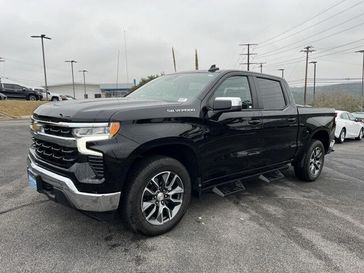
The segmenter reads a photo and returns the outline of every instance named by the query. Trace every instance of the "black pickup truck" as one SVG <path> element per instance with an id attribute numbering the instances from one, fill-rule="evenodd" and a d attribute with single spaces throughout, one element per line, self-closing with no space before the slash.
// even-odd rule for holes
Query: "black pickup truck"
<path id="1" fill-rule="evenodd" d="M 297 177 L 305 181 L 315 181 L 319 176 L 323 167 L 325 154 L 331 151 L 334 143 L 335 113 L 333 109 L 320 109 L 296 106 L 287 84 L 282 78 L 257 73 L 229 70 L 212 69 L 205 71 L 198 71 L 178 73 L 162 76 L 146 84 L 123 98 L 104 99 L 47 103 L 34 110 L 31 123 L 33 142 L 28 154 L 28 181 L 33 188 L 58 202 L 65 203 L 79 210 L 99 212 L 120 210 L 126 224 L 133 230 L 148 235 L 157 235 L 168 231 L 178 223 L 186 211 L 190 201 L 192 192 L 201 193 L 249 178 L 265 177 L 292 164 Z"/>
<path id="2" fill-rule="evenodd" d="M 21 99 L 32 100 L 32 101 L 37 100 L 41 100 L 43 97 L 42 93 L 20 85 L 16 84 L 4 83 L 0 83 L 0 93 L 4 94 L 7 98 L 17 99 Z"/>

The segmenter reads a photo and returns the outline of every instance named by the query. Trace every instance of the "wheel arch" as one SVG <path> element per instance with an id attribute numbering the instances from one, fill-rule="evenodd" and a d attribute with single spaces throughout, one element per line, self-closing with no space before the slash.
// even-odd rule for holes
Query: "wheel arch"
<path id="1" fill-rule="evenodd" d="M 326 154 L 329 150 L 330 146 L 330 136 L 327 130 L 322 129 L 318 129 L 315 133 L 312 134 L 311 139 L 312 140 L 317 140 L 321 141 L 324 146 Z"/>
<path id="2" fill-rule="evenodd" d="M 126 183 L 122 186 L 124 187 L 129 183 L 129 179 L 132 173 L 135 166 L 141 161 L 146 158 L 150 156 L 156 155 L 160 155 L 170 157 L 175 159 L 182 163 L 186 168 L 190 176 L 191 180 L 191 185 L 194 190 L 198 190 L 200 187 L 200 176 L 201 178 L 198 154 L 193 146 L 190 142 L 184 140 L 178 139 L 172 138 L 174 139 L 160 139 L 146 143 L 137 148 L 129 157 L 127 170 L 126 175 Z"/>

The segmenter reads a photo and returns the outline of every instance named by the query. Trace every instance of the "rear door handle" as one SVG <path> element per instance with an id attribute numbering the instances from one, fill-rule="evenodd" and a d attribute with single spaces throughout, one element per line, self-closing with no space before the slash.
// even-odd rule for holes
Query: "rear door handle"
<path id="1" fill-rule="evenodd" d="M 287 119 L 289 123 L 290 122 L 291 123 L 296 122 L 297 118 L 291 117 L 293 118 L 289 118 Z"/>
<path id="2" fill-rule="evenodd" d="M 259 125 L 263 122 L 259 119 L 252 119 L 254 120 L 250 120 L 247 122 L 251 125 Z"/>

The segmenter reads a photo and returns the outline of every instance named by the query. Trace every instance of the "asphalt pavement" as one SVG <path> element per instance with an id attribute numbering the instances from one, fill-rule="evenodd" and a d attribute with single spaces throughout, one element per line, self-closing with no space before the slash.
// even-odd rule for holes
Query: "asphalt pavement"
<path id="1" fill-rule="evenodd" d="M 292 170 L 287 171 L 285 179 L 268 184 L 260 181 L 246 182 L 247 191 L 225 198 L 212 194 L 206 194 L 199 198 L 193 198 L 191 206 L 178 226 L 169 233 L 158 237 L 148 238 L 126 231 L 118 218 L 101 221 L 51 201 L 28 187 L 26 177 L 26 161 L 27 149 L 31 141 L 28 121 L 2 121 L 0 125 L 0 272 L 230 272 L 265 272 L 305 272 L 364 272 L 364 141 L 348 141 L 341 145 L 335 145 L 335 152 L 327 156 L 322 176 L 315 183 L 304 183 L 294 177 Z"/>

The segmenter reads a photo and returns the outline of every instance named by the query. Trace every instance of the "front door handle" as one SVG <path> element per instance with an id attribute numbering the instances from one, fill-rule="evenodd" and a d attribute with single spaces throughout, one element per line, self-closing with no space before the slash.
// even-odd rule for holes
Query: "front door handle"
<path id="1" fill-rule="evenodd" d="M 248 123 L 251 125 L 256 125 L 254 126 L 259 125 L 263 122 L 259 119 L 251 119 L 253 120 L 249 120 Z"/>
<path id="2" fill-rule="evenodd" d="M 293 117 L 287 119 L 288 121 L 288 122 L 292 123 L 296 122 L 297 118 Z"/>

